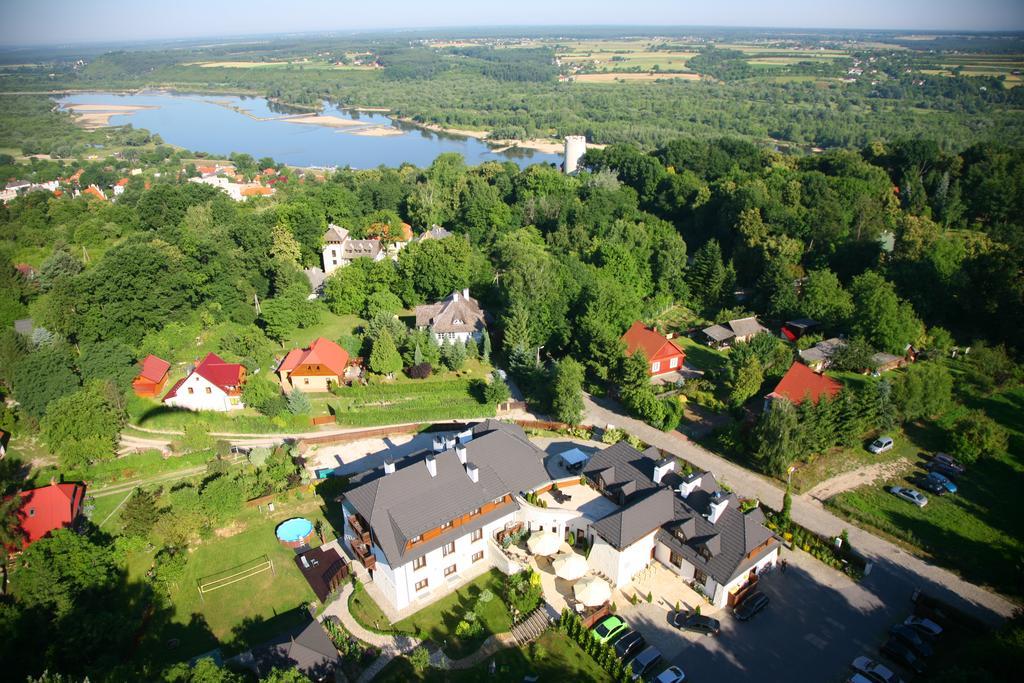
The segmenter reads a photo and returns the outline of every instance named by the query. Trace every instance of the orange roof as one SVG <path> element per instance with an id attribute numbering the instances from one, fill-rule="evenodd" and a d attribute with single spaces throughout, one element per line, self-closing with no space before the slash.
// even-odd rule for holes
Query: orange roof
<path id="1" fill-rule="evenodd" d="M 94 196 L 103 201 L 106 201 L 106 197 L 104 193 L 99 188 L 94 185 L 90 185 L 81 193 Z"/>
<path id="2" fill-rule="evenodd" d="M 843 384 L 824 375 L 819 375 L 802 363 L 794 362 L 774 390 L 768 396 L 772 398 L 784 398 L 797 405 L 809 397 L 812 402 L 816 404 L 823 395 L 832 399 L 841 389 Z"/>
<path id="3" fill-rule="evenodd" d="M 646 358 L 650 360 L 660 353 L 666 345 L 670 345 L 675 352 L 684 353 L 676 344 L 662 335 L 644 326 L 640 321 L 636 321 L 620 339 L 627 345 L 626 354 L 632 356 L 638 349 L 643 351 Z"/>
<path id="4" fill-rule="evenodd" d="M 141 364 L 141 369 L 138 377 L 153 382 L 158 383 L 163 380 L 167 373 L 171 363 L 151 354 L 142 360 Z"/>
<path id="5" fill-rule="evenodd" d="M 403 222 L 401 225 L 401 232 L 403 241 L 410 241 L 414 238 L 414 233 L 410 224 Z"/>
<path id="6" fill-rule="evenodd" d="M 348 364 L 349 358 L 348 352 L 335 343 L 325 338 L 321 337 L 312 342 L 308 349 L 294 349 L 290 351 L 278 367 L 278 372 L 292 372 L 297 366 L 315 364 L 324 366 L 336 375 L 341 375 Z"/>
<path id="7" fill-rule="evenodd" d="M 216 171 L 216 167 L 212 166 L 199 166 L 196 170 L 200 173 L 213 173 Z"/>
<path id="8" fill-rule="evenodd" d="M 50 532 L 70 525 L 77 516 L 84 497 L 85 485 L 80 483 L 54 483 L 47 486 L 18 493 L 22 500 L 18 515 L 20 528 L 26 533 L 21 545 L 24 548 L 44 537 Z"/>
<path id="9" fill-rule="evenodd" d="M 63 191 L 59 188 L 53 191 L 53 193 L 55 197 L 60 197 L 63 195 Z"/>
<path id="10" fill-rule="evenodd" d="M 126 186 L 129 182 L 129 178 L 125 177 L 127 178 L 122 178 L 117 181 L 115 185 L 122 187 Z"/>
<path id="11" fill-rule="evenodd" d="M 246 187 L 241 190 L 241 196 L 268 196 L 274 194 L 274 189 L 266 187 L 257 186 L 255 187 Z"/>

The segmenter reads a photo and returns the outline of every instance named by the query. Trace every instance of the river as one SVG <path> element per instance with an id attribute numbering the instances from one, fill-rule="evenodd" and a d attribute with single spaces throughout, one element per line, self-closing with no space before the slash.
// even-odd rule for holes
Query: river
<path id="1" fill-rule="evenodd" d="M 343 109 L 326 102 L 318 117 L 275 105 L 262 97 L 151 92 L 133 94 L 96 92 L 72 94 L 56 99 L 65 109 L 85 104 L 89 115 L 105 117 L 103 106 L 109 106 L 109 125 L 130 124 L 159 135 L 165 142 L 191 150 L 225 156 L 232 152 L 247 153 L 257 158 L 268 156 L 292 166 L 372 168 L 382 165 L 396 168 L 405 162 L 425 168 L 441 153 L 458 152 L 472 165 L 488 161 L 512 161 L 522 167 L 537 163 L 561 163 L 561 156 L 528 149 L 515 148 L 497 153 L 486 143 L 474 138 L 435 132 L 395 120 L 381 113 Z M 296 123 L 295 118 L 303 118 L 307 123 Z M 119 109 L 141 107 L 130 112 Z"/>

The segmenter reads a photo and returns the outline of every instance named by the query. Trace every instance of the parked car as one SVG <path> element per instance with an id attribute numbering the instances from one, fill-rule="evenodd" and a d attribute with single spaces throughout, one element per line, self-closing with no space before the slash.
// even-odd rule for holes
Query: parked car
<path id="1" fill-rule="evenodd" d="M 846 678 L 846 683 L 874 683 L 873 680 L 859 673 L 855 673 L 847 679 Z"/>
<path id="2" fill-rule="evenodd" d="M 621 659 L 627 659 L 642 649 L 646 644 L 644 637 L 638 632 L 630 630 L 620 636 L 614 643 L 614 648 L 617 656 Z"/>
<path id="3" fill-rule="evenodd" d="M 935 622 L 926 618 L 915 616 L 910 616 L 903 623 L 917 630 L 918 632 L 933 638 L 942 634 L 943 628 Z"/>
<path id="4" fill-rule="evenodd" d="M 686 680 L 685 673 L 678 667 L 674 666 L 670 666 L 658 675 L 654 680 L 655 683 L 681 683 Z"/>
<path id="5" fill-rule="evenodd" d="M 661 654 L 659 650 L 653 646 L 649 646 L 638 654 L 631 660 L 627 662 L 624 668 L 629 671 L 632 680 L 638 680 L 653 667 L 661 658 Z"/>
<path id="6" fill-rule="evenodd" d="M 915 651 L 915 653 L 925 658 L 931 657 L 934 653 L 934 649 L 917 630 L 910 626 L 903 624 L 898 624 L 890 628 L 890 636 L 899 640 Z"/>
<path id="7" fill-rule="evenodd" d="M 892 449 L 894 445 L 893 438 L 885 436 L 887 437 L 880 437 L 871 443 L 868 447 L 869 451 L 874 454 L 880 454 Z"/>
<path id="8" fill-rule="evenodd" d="M 917 477 L 916 484 L 922 489 L 928 493 L 940 496 L 944 495 L 949 492 L 944 486 L 936 481 L 930 479 L 926 476 Z"/>
<path id="9" fill-rule="evenodd" d="M 720 631 L 720 623 L 717 619 L 692 612 L 679 611 L 674 614 L 671 619 L 672 625 L 679 629 L 697 632 L 706 635 L 718 635 Z"/>
<path id="10" fill-rule="evenodd" d="M 898 497 L 919 507 L 924 507 L 928 501 L 927 497 L 915 490 L 899 486 L 892 486 L 888 488 L 889 492 Z"/>
<path id="11" fill-rule="evenodd" d="M 938 472 L 930 471 L 925 478 L 931 485 L 939 486 L 945 493 L 950 493 L 954 494 L 958 492 L 958 488 L 956 484 L 944 475 Z"/>
<path id="12" fill-rule="evenodd" d="M 957 472 L 960 474 L 966 474 L 966 467 L 957 460 L 948 454 L 939 452 L 935 454 L 931 457 L 930 462 L 936 464 L 940 464 Z"/>
<path id="13" fill-rule="evenodd" d="M 851 668 L 860 675 L 875 683 L 902 683 L 901 679 L 892 671 L 880 663 L 865 656 L 861 656 L 854 659 L 851 664 Z"/>
<path id="14" fill-rule="evenodd" d="M 919 674 L 923 673 L 926 669 L 925 662 L 911 649 L 900 641 L 894 638 L 890 638 L 880 649 L 880 651 L 894 661 L 906 667 Z"/>
<path id="15" fill-rule="evenodd" d="M 625 621 L 618 616 L 612 615 L 599 622 L 592 630 L 593 637 L 600 643 L 610 642 L 621 636 L 630 630 Z"/>
<path id="16" fill-rule="evenodd" d="M 937 462 L 933 460 L 925 464 L 925 468 L 930 472 L 934 472 L 951 479 L 955 479 L 963 475 L 964 472 L 954 467 L 948 465 L 943 462 Z"/>
<path id="17" fill-rule="evenodd" d="M 744 598 L 739 605 L 734 608 L 734 613 L 737 619 L 741 621 L 747 621 L 769 604 L 769 598 L 763 593 L 759 591 L 755 591 Z"/>

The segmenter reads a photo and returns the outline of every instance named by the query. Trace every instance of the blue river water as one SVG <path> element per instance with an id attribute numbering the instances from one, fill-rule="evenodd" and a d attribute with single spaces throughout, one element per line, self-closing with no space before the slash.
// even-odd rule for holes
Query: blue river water
<path id="1" fill-rule="evenodd" d="M 373 168 L 381 165 L 395 167 L 407 162 L 425 168 L 441 153 L 454 152 L 462 154 L 468 164 L 475 165 L 487 161 L 512 161 L 523 167 L 537 163 L 561 163 L 561 156 L 518 148 L 498 153 L 481 140 L 434 132 L 393 120 L 382 114 L 343 109 L 325 102 L 322 114 L 355 121 L 365 125 L 340 128 L 287 122 L 286 118 L 297 112 L 282 110 L 261 97 L 146 92 L 138 94 L 97 93 L 75 93 L 58 99 L 59 104 L 136 105 L 152 107 L 110 117 L 110 125 L 130 124 L 160 135 L 165 142 L 195 151 L 224 155 L 234 152 L 247 153 L 257 158 L 268 156 L 286 164 L 298 166 Z M 402 134 L 382 136 L 359 136 L 352 131 L 373 126 L 396 127 Z"/>

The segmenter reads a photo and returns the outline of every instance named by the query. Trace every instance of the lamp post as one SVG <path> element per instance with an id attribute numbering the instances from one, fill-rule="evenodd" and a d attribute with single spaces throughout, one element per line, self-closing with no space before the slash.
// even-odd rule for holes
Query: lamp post
<path id="1" fill-rule="evenodd" d="M 797 465 L 790 465 L 787 470 L 788 477 L 787 482 L 787 488 L 791 488 L 791 480 L 793 472 L 797 469 Z"/>

